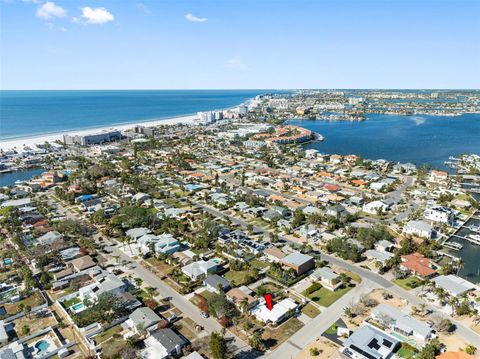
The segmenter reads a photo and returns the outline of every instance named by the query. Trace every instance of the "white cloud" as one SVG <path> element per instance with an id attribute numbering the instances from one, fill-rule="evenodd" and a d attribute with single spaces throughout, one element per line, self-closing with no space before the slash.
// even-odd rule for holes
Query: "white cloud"
<path id="1" fill-rule="evenodd" d="M 148 15 L 152 14 L 151 13 L 151 10 L 146 5 L 142 3 L 137 3 L 136 6 L 137 9 L 142 12 Z"/>
<path id="2" fill-rule="evenodd" d="M 51 19 L 57 17 L 62 17 L 66 16 L 67 11 L 53 2 L 46 2 L 41 6 L 37 9 L 36 16 L 45 19 Z"/>
<path id="3" fill-rule="evenodd" d="M 83 7 L 82 12 L 81 18 L 72 18 L 76 22 L 83 22 L 91 24 L 104 24 L 110 22 L 114 20 L 114 16 L 106 9 L 102 7 L 97 8 Z"/>
<path id="4" fill-rule="evenodd" d="M 225 68 L 237 70 L 247 70 L 248 68 L 248 67 L 241 59 L 237 58 L 232 58 L 228 60 L 227 61 L 224 66 Z"/>
<path id="5" fill-rule="evenodd" d="M 207 18 L 194 16 L 193 14 L 189 13 L 185 15 L 185 19 L 191 22 L 203 23 L 209 20 Z"/>

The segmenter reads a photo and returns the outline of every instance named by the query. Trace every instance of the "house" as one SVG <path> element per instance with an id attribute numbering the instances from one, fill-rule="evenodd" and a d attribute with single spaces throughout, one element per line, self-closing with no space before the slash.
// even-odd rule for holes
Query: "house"
<path id="1" fill-rule="evenodd" d="M 404 226 L 403 233 L 413 235 L 418 237 L 430 239 L 432 236 L 433 231 L 431 225 L 423 221 L 411 220 Z"/>
<path id="2" fill-rule="evenodd" d="M 310 276 L 311 280 L 319 281 L 322 285 L 324 287 L 332 291 L 334 291 L 342 286 L 342 281 L 341 283 L 340 275 L 328 267 L 323 267 L 315 270 Z"/>
<path id="3" fill-rule="evenodd" d="M 282 250 L 274 246 L 273 246 L 271 247 L 270 247 L 264 251 L 264 255 L 266 256 L 269 261 L 274 262 L 280 262 L 286 255 Z"/>
<path id="4" fill-rule="evenodd" d="M 6 327 L 8 325 L 2 320 L 0 320 L 0 345 L 6 345 L 8 342 L 9 338 Z M 0 358 L 4 358 L 3 357 L 0 353 Z"/>
<path id="5" fill-rule="evenodd" d="M 18 208 L 22 208 L 29 207 L 31 204 L 32 203 L 30 198 L 20 198 L 22 199 L 9 200 L 5 201 L 2 203 L 0 205 L 1 208 L 12 207 Z"/>
<path id="6" fill-rule="evenodd" d="M 232 289 L 226 293 L 226 298 L 234 304 L 243 314 L 244 310 L 249 311 L 258 304 L 258 299 L 252 296 L 252 292 L 246 285 L 241 287 Z M 243 303 L 247 303 L 245 308 Z"/>
<path id="7" fill-rule="evenodd" d="M 161 320 L 161 317 L 156 314 L 153 310 L 147 307 L 142 307 L 137 309 L 130 314 L 126 324 L 131 328 L 132 328 L 136 334 L 142 330 L 149 332 L 154 331 L 157 327 L 158 322 Z"/>
<path id="8" fill-rule="evenodd" d="M 322 210 L 314 206 L 310 205 L 303 208 L 302 211 L 306 216 L 308 216 L 316 214 L 321 214 L 322 212 Z"/>
<path id="9" fill-rule="evenodd" d="M 216 274 L 212 274 L 214 275 L 209 275 L 205 278 L 204 283 L 205 286 L 208 291 L 220 294 L 220 289 L 223 293 L 229 289 L 230 289 L 230 284 L 228 280 L 223 277 Z"/>
<path id="10" fill-rule="evenodd" d="M 182 348 L 188 343 L 184 338 L 177 334 L 170 328 L 163 328 L 165 329 L 160 329 L 144 340 L 144 342 L 146 349 L 143 350 L 141 354 L 142 359 L 161 359 L 180 356 L 182 352 Z"/>
<path id="11" fill-rule="evenodd" d="M 423 277 L 428 277 L 433 276 L 436 272 L 436 265 L 430 260 L 426 258 L 420 253 L 412 253 L 414 254 L 405 255 L 401 256 L 402 263 L 400 264 L 400 268 L 406 271 L 411 272 L 416 275 Z"/>
<path id="12" fill-rule="evenodd" d="M 315 263 L 314 258 L 308 255 L 303 254 L 299 252 L 294 252 L 282 258 L 281 263 L 293 269 L 297 272 L 297 275 L 300 275 L 306 272 L 315 267 Z"/>
<path id="13" fill-rule="evenodd" d="M 362 208 L 362 211 L 366 213 L 375 215 L 379 213 L 383 213 L 389 209 L 389 206 L 385 203 L 379 200 L 378 200 L 367 203 L 365 203 Z"/>
<path id="14" fill-rule="evenodd" d="M 381 241 L 377 242 L 375 246 L 377 250 L 384 252 L 389 252 L 393 251 L 394 247 L 394 245 L 392 242 L 385 240 L 379 240 Z"/>
<path id="15" fill-rule="evenodd" d="M 119 278 L 113 274 L 108 274 L 100 278 L 99 278 L 93 283 L 79 289 L 79 296 L 82 301 L 89 300 L 96 301 L 100 295 L 105 293 L 112 294 L 120 294 L 125 292 L 127 288 L 126 284 Z"/>
<path id="16" fill-rule="evenodd" d="M 429 182 L 430 181 L 436 183 L 445 183 L 448 179 L 448 173 L 444 171 L 434 170 L 432 170 L 430 174 Z"/>
<path id="17" fill-rule="evenodd" d="M 217 264 L 214 260 L 210 260 L 206 261 L 202 260 L 192 263 L 182 267 L 182 272 L 192 280 L 195 281 L 206 276 L 211 273 L 215 273 L 217 270 Z"/>
<path id="18" fill-rule="evenodd" d="M 283 217 L 278 212 L 272 209 L 268 209 L 263 215 L 263 219 L 268 222 L 272 222 L 280 219 Z"/>
<path id="19" fill-rule="evenodd" d="M 50 245 L 62 239 L 64 237 L 57 231 L 50 231 L 39 237 L 35 240 L 37 244 L 42 245 Z"/>
<path id="20" fill-rule="evenodd" d="M 431 338 L 434 334 L 433 330 L 425 323 L 414 318 L 409 315 L 404 313 L 398 309 L 382 303 L 375 308 L 372 313 L 372 318 L 391 330 L 401 335 L 408 337 L 413 337 L 418 340 L 425 342 Z"/>
<path id="21" fill-rule="evenodd" d="M 381 251 L 373 249 L 371 249 L 364 252 L 365 257 L 370 260 L 381 263 L 382 266 L 385 266 L 386 262 L 392 257 L 393 257 L 393 254 L 389 252 Z"/>
<path id="22" fill-rule="evenodd" d="M 85 255 L 87 256 L 80 257 L 70 261 L 70 263 L 77 272 L 80 272 L 84 270 L 95 266 L 96 264 L 93 260 L 89 255 Z"/>
<path id="23" fill-rule="evenodd" d="M 274 303 L 273 307 L 270 311 L 265 304 L 265 300 L 263 298 L 259 301 L 261 302 L 251 310 L 251 314 L 257 318 L 257 319 L 266 324 L 268 323 L 277 324 L 287 318 L 289 312 L 298 308 L 298 306 L 292 299 L 288 298 L 284 299 L 278 303 Z"/>
<path id="24" fill-rule="evenodd" d="M 305 224 L 301 226 L 300 225 L 299 230 L 298 230 L 301 236 L 307 239 L 315 238 L 319 236 L 320 235 L 320 231 L 318 229 L 316 225 L 312 224 Z"/>
<path id="25" fill-rule="evenodd" d="M 151 234 L 146 234 L 139 238 L 137 241 L 139 248 L 143 255 L 147 255 L 153 250 L 155 254 L 163 254 L 168 255 L 172 254 L 181 249 L 181 243 L 170 234 L 165 233 L 158 236 Z"/>
<path id="26" fill-rule="evenodd" d="M 341 352 L 348 357 L 354 359 L 388 359 L 393 358 L 395 352 L 400 345 L 400 341 L 394 337 L 379 329 L 369 324 L 366 324 L 358 329 L 343 343 L 343 347 L 341 348 Z"/>
<path id="27" fill-rule="evenodd" d="M 455 217 L 454 213 L 452 209 L 444 206 L 432 206 L 434 207 L 427 208 L 424 213 L 424 217 L 428 220 L 433 222 L 437 222 L 451 226 L 453 226 L 455 221 Z"/>
<path id="28" fill-rule="evenodd" d="M 453 274 L 445 275 L 436 277 L 432 281 L 434 282 L 436 287 L 444 289 L 446 292 L 452 296 L 459 297 L 464 294 L 470 291 L 476 290 L 477 286 L 468 281 Z"/>
<path id="29" fill-rule="evenodd" d="M 147 234 L 148 234 L 152 233 L 150 229 L 143 227 L 139 227 L 141 228 L 134 228 L 126 231 L 126 235 L 136 241 L 141 237 Z"/>
<path id="30" fill-rule="evenodd" d="M 133 202 L 142 203 L 150 199 L 150 197 L 149 195 L 145 193 L 139 192 L 140 193 L 136 193 L 132 198 L 132 200 Z"/>
<path id="31" fill-rule="evenodd" d="M 339 218 L 347 213 L 346 212 L 345 208 L 342 205 L 338 204 L 337 204 L 335 205 L 334 205 L 327 207 L 326 211 L 326 215 L 331 216 L 337 218 Z"/>

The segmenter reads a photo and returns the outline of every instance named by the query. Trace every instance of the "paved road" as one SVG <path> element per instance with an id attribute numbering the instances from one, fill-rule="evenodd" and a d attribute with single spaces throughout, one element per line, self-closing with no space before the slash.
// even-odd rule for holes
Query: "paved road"
<path id="1" fill-rule="evenodd" d="M 367 294 L 374 289 L 379 288 L 379 286 L 367 279 L 362 281 L 362 283 L 347 293 L 331 306 L 321 312 L 315 319 L 308 323 L 275 350 L 264 357 L 271 359 L 288 359 L 293 358 L 304 348 L 318 337 L 334 323 L 335 323 L 343 312 L 343 308 L 359 301 L 362 296 Z"/>
<path id="2" fill-rule="evenodd" d="M 164 282 L 157 276 L 127 255 L 115 245 L 104 239 L 103 243 L 107 251 L 111 252 L 110 257 L 118 256 L 120 261 L 127 261 L 132 263 L 131 269 L 126 270 L 126 272 L 140 278 L 149 286 L 156 288 L 159 293 L 161 298 L 166 297 L 171 297 L 171 303 L 180 310 L 182 311 L 184 317 L 190 318 L 200 325 L 203 326 L 208 333 L 215 331 L 221 331 L 222 327 L 217 321 L 211 318 L 203 318 L 200 314 L 200 310 L 192 303 Z M 241 358 L 252 358 L 256 356 L 254 353 L 251 353 L 251 347 L 244 342 L 227 331 L 225 337 L 231 341 L 230 346 L 231 351 L 235 353 L 236 357 Z"/>

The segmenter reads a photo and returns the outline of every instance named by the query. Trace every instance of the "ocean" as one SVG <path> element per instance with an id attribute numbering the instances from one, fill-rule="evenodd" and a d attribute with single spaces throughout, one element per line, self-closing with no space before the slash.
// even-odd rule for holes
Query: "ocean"
<path id="1" fill-rule="evenodd" d="M 30 137 L 74 130 L 78 130 L 162 119 L 194 114 L 198 111 L 204 111 L 230 108 L 269 90 L 156 90 L 86 91 L 17 91 L 1 90 L 0 95 L 0 140 L 7 140 Z"/>
<path id="2" fill-rule="evenodd" d="M 305 148 L 313 148 L 323 153 L 346 154 L 355 154 L 370 159 L 384 159 L 396 162 L 410 162 L 419 166 L 425 164 L 438 169 L 447 169 L 443 163 L 451 156 L 457 156 L 463 153 L 475 153 L 480 154 L 480 114 L 466 114 L 454 117 L 418 115 L 414 116 L 402 116 L 369 114 L 366 121 L 359 122 L 341 121 L 326 121 L 294 120 L 289 123 L 307 128 L 325 136 L 325 141 L 306 144 Z"/>

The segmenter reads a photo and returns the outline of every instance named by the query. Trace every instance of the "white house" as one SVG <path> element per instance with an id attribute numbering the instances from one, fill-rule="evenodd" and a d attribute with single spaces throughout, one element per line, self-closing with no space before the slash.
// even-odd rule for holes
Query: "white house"
<path id="1" fill-rule="evenodd" d="M 424 213 L 424 217 L 428 220 L 433 222 L 437 222 L 449 225 L 449 226 L 453 226 L 455 221 L 455 216 L 453 210 L 450 208 L 442 206 L 432 206 L 434 207 L 427 208 Z"/>
<path id="2" fill-rule="evenodd" d="M 264 300 L 260 300 L 259 304 L 251 310 L 251 314 L 255 316 L 259 321 L 266 323 L 270 323 L 277 324 L 286 318 L 290 310 L 294 310 L 299 307 L 291 298 L 286 298 L 278 303 L 274 303 L 272 310 L 269 310 L 266 305 Z"/>
<path id="3" fill-rule="evenodd" d="M 424 238 L 430 239 L 432 235 L 432 227 L 430 224 L 423 221 L 418 221 L 412 220 L 407 223 L 404 228 L 403 231 L 405 234 L 409 234 Z"/>
<path id="4" fill-rule="evenodd" d="M 382 213 L 388 210 L 389 206 L 383 202 L 379 200 L 378 200 L 367 203 L 365 203 L 362 208 L 362 211 L 369 214 L 373 214 L 374 215 L 379 213 L 377 212 L 382 212 Z"/>
<path id="5" fill-rule="evenodd" d="M 207 261 L 201 260 L 187 265 L 182 268 L 182 272 L 191 279 L 195 281 L 206 276 L 211 273 L 215 273 L 217 269 L 217 263 L 211 259 Z"/>

